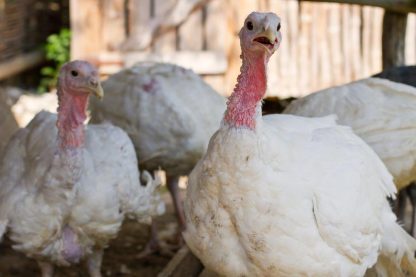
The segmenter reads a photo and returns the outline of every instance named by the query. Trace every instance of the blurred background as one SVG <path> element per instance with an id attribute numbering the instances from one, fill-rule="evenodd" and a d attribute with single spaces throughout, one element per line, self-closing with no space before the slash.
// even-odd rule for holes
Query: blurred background
<path id="1" fill-rule="evenodd" d="M 384 9 L 379 7 L 309 1 L 286 0 L 70 0 L 0 0 L 0 84 L 16 86 L 32 91 L 44 92 L 54 88 L 54 77 L 59 66 L 69 59 L 87 59 L 95 63 L 104 77 L 138 61 L 151 60 L 173 62 L 192 69 L 198 73 L 222 95 L 230 95 L 240 66 L 238 32 L 246 15 L 253 10 L 276 12 L 282 19 L 283 42 L 277 54 L 273 57 L 269 67 L 269 95 L 284 97 L 298 97 L 320 89 L 366 77 L 382 70 L 382 41 Z M 416 64 L 416 14 L 409 14 L 405 23 L 404 46 L 404 56 L 400 64 Z M 388 35 L 395 37 L 394 31 Z"/>

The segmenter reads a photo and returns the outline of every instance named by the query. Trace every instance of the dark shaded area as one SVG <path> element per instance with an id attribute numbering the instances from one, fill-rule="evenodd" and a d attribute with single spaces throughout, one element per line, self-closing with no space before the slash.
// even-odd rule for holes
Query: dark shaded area
<path id="1" fill-rule="evenodd" d="M 392 81 L 401 83 L 409 85 L 416 87 L 416 66 L 412 65 L 414 66 L 400 66 L 387 69 L 373 76 L 374 77 L 384 78 Z"/>
<path id="2" fill-rule="evenodd" d="M 17 57 L 19 55 L 41 48 L 50 34 L 57 33 L 63 27 L 69 28 L 69 0 L 6 0 L 2 7 L 0 4 L 0 63 L 7 60 Z M 21 87 L 25 83 L 24 89 L 36 87 L 40 79 L 39 68 L 34 68 L 7 80 L 0 81 L 0 85 L 13 85 Z"/>
<path id="3" fill-rule="evenodd" d="M 297 98 L 291 97 L 282 99 L 278 97 L 274 96 L 272 97 L 268 97 L 264 99 L 263 98 L 262 113 L 263 115 L 272 114 L 278 114 L 282 113 L 285 108 L 294 100 Z"/>
<path id="4" fill-rule="evenodd" d="M 45 41 L 48 35 L 58 32 L 62 27 L 69 27 L 69 0 L 6 0 L 3 8 L 0 12 L 0 62 L 14 57 L 19 54 L 28 52 L 42 45 Z"/>

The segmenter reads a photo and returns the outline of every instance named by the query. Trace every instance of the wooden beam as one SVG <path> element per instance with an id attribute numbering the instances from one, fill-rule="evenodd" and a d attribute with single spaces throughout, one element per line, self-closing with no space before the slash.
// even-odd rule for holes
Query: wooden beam
<path id="1" fill-rule="evenodd" d="M 141 61 L 160 62 L 171 63 L 191 69 L 198 74 L 207 75 L 223 74 L 226 72 L 228 65 L 227 58 L 223 52 L 215 51 L 181 51 L 169 53 L 147 53 L 139 51 L 127 52 L 123 54 L 124 67 L 129 67 L 136 63 Z"/>
<path id="2" fill-rule="evenodd" d="M 203 266 L 196 256 L 195 257 L 186 245 L 178 251 L 161 273 L 158 274 L 158 277 L 171 277 L 192 276 L 198 276 L 202 270 Z"/>
<path id="3" fill-rule="evenodd" d="M 300 1 L 323 2 L 328 2 L 348 4 L 366 5 L 371 6 L 379 7 L 398 12 L 408 13 L 411 12 L 416 12 L 416 0 L 298 0 Z"/>
<path id="4" fill-rule="evenodd" d="M 407 17 L 408 16 L 406 13 L 402 13 L 391 11 L 386 10 L 383 19 L 382 47 L 382 59 L 383 69 L 385 69 L 396 66 L 400 66 L 405 64 L 405 43 L 406 39 Z"/>
<path id="5" fill-rule="evenodd" d="M 10 77 L 42 63 L 45 59 L 43 51 L 39 50 L 35 51 L 25 54 L 23 54 L 0 63 L 0 80 L 2 80 Z"/>

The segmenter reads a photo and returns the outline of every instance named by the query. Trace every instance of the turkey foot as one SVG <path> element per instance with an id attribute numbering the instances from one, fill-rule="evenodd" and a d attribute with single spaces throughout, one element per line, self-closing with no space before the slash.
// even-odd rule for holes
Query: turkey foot
<path id="1" fill-rule="evenodd" d="M 157 255 L 170 258 L 174 255 L 176 248 L 176 247 L 165 245 L 162 247 L 157 236 L 157 228 L 156 224 L 152 221 L 151 227 L 150 238 L 145 247 L 137 256 L 138 259 L 150 259 L 150 256 Z"/>
<path id="2" fill-rule="evenodd" d="M 41 272 L 41 276 L 44 277 L 53 277 L 54 271 L 54 267 L 51 263 L 45 262 L 38 262 L 38 264 L 40 268 Z"/>

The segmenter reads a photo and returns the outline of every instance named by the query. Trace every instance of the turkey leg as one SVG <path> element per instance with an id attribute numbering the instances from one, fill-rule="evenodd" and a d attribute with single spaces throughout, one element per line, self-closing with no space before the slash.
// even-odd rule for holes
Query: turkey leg
<path id="1" fill-rule="evenodd" d="M 87 266 L 90 277 L 101 277 L 101 268 L 103 256 L 103 250 L 101 249 L 99 250 L 95 250 L 92 254 L 88 259 L 87 262 Z"/>
<path id="2" fill-rule="evenodd" d="M 138 255 L 137 257 L 140 259 L 145 258 L 155 253 L 159 252 L 161 248 L 160 245 L 159 241 L 157 237 L 157 227 L 154 221 L 155 220 L 152 220 L 150 234 L 150 238 L 145 247 Z"/>
<path id="3" fill-rule="evenodd" d="M 44 277 L 53 277 L 54 270 L 54 266 L 50 263 L 46 262 L 38 262 L 38 264 L 41 270 L 41 276 Z"/>
<path id="4" fill-rule="evenodd" d="M 179 176 L 167 176 L 167 186 L 171 194 L 178 222 L 177 244 L 181 245 L 183 244 L 182 233 L 185 230 L 186 226 L 182 200 L 180 194 L 178 183 L 179 183 Z"/>

